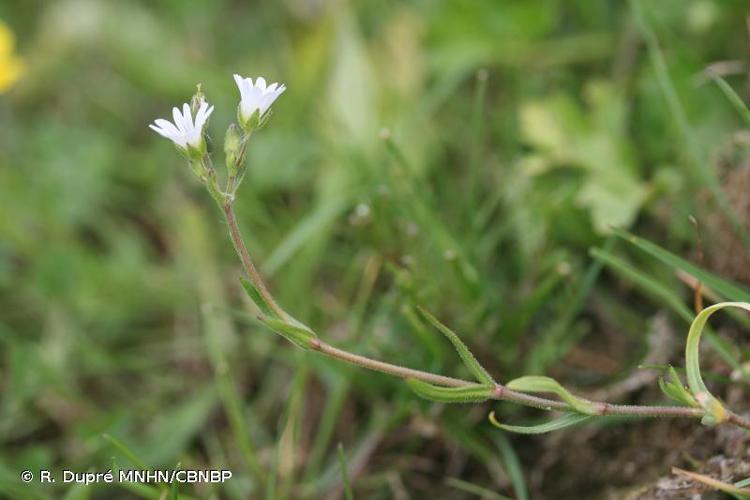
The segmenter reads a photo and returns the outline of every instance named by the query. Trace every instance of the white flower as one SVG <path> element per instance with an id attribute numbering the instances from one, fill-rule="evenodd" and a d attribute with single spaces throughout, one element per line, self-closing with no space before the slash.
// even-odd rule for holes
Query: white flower
<path id="1" fill-rule="evenodd" d="M 189 146 L 196 150 L 200 150 L 204 147 L 203 138 L 203 129 L 215 106 L 208 106 L 207 102 L 203 101 L 200 105 L 195 117 L 195 122 L 193 119 L 190 107 L 187 103 L 183 104 L 182 112 L 176 107 L 173 108 L 173 116 L 174 124 L 164 119 L 156 119 L 154 123 L 149 125 L 150 128 L 164 137 L 173 141 L 176 145 L 182 149 L 187 150 Z"/>
<path id="2" fill-rule="evenodd" d="M 240 121 L 244 124 L 248 122 L 256 111 L 258 111 L 258 119 L 262 118 L 273 103 L 286 89 L 285 85 L 276 83 L 268 85 L 263 77 L 257 77 L 254 84 L 252 78 L 244 78 L 239 75 L 235 74 L 234 78 L 241 95 L 241 100 L 239 108 Z"/>

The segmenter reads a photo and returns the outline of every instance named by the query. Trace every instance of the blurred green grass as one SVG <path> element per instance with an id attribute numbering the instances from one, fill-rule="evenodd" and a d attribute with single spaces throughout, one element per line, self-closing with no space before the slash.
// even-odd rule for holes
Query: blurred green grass
<path id="1" fill-rule="evenodd" d="M 485 365 L 502 378 L 554 369 L 581 383 L 605 384 L 636 364 L 649 316 L 661 305 L 638 297 L 587 255 L 590 247 L 605 245 L 610 226 L 631 228 L 678 253 L 690 253 L 695 237 L 688 215 L 703 211 L 704 180 L 690 164 L 716 171 L 713 160 L 743 123 L 718 86 L 700 81 L 701 72 L 717 61 L 741 61 L 740 71 L 724 75 L 743 99 L 748 99 L 746 5 L 740 0 L 643 1 L 645 15 L 658 36 L 677 95 L 692 129 L 690 157 L 628 4 L 620 1 L 329 1 L 237 2 L 63 0 L 54 2 L 10 0 L 0 5 L 0 17 L 14 32 L 27 67 L 23 79 L 0 99 L 0 298 L 0 491 L 13 498 L 56 498 L 68 487 L 19 483 L 22 469 L 104 470 L 132 464 L 101 435 L 113 435 L 150 467 L 232 468 L 236 478 L 226 485 L 199 485 L 187 492 L 197 497 L 257 498 L 264 490 L 277 497 L 319 498 L 343 492 L 336 444 L 342 442 L 354 490 L 368 498 L 445 493 L 444 477 L 509 495 L 523 495 L 523 473 L 533 469 L 534 456 L 517 457 L 510 442 L 483 423 L 489 407 L 443 408 L 418 401 L 400 381 L 298 352 L 255 323 L 236 279 L 239 268 L 216 210 L 168 144 L 145 126 L 191 96 L 198 82 L 216 107 L 210 130 L 218 146 L 239 98 L 230 74 L 261 75 L 288 85 L 267 127 L 251 139 L 248 174 L 238 200 L 238 212 L 248 244 L 284 306 L 342 348 L 418 368 L 462 376 L 448 344 L 414 317 L 414 305 L 423 304 L 463 335 Z M 621 325 L 610 334 L 634 336 L 617 373 L 581 374 L 564 363 L 569 348 L 608 324 L 592 312 L 591 297 Z M 632 260 L 668 286 L 678 286 L 670 271 L 634 252 Z M 77 489 L 75 498 L 113 498 L 117 490 Z M 457 487 L 450 497 L 471 498 Z"/>

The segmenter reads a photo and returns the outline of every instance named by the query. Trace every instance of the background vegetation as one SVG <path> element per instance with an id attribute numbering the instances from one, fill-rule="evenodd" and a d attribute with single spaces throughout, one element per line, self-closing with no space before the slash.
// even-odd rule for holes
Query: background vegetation
<path id="1" fill-rule="evenodd" d="M 500 381 L 524 374 L 552 374 L 586 394 L 603 394 L 622 402 L 656 402 L 656 370 L 638 369 L 638 364 L 679 364 L 693 295 L 673 269 L 609 233 L 612 226 L 627 229 L 728 279 L 750 283 L 748 253 L 715 200 L 722 199 L 746 228 L 750 212 L 747 122 L 710 76 L 722 75 L 742 100 L 749 100 L 747 4 L 741 0 L 658 0 L 635 4 L 614 0 L 407 1 L 288 0 L 276 2 L 184 1 L 9 0 L 0 4 L 0 18 L 15 32 L 25 74 L 0 100 L 0 492 L 12 498 L 121 498 L 159 496 L 158 488 L 22 484 L 17 475 L 23 469 L 94 471 L 135 467 L 133 456 L 152 468 L 230 468 L 235 476 L 228 484 L 185 487 L 184 493 L 199 498 L 332 498 L 345 493 L 340 461 L 361 498 L 580 498 L 580 493 L 624 495 L 669 474 L 672 465 L 706 468 L 721 454 L 725 480 L 749 476 L 747 436 L 736 432 L 700 428 L 696 422 L 632 422 L 570 430 L 550 437 L 509 436 L 486 424 L 490 408 L 509 421 L 529 421 L 537 413 L 504 405 L 442 406 L 419 400 L 400 380 L 346 366 L 294 348 L 257 323 L 237 279 L 240 268 L 215 207 L 168 144 L 145 125 L 190 97 L 199 81 L 216 109 L 209 127 L 218 143 L 240 97 L 230 74 L 259 75 L 288 85 L 268 126 L 251 139 L 248 174 L 236 208 L 249 245 L 283 307 L 347 350 L 449 375 L 465 376 L 449 344 L 418 320 L 413 306 L 423 304 L 458 332 Z M 732 368 L 708 351 L 717 391 L 730 401 L 742 401 L 742 377 L 726 392 Z M 724 356 L 738 364 L 749 358 L 726 342 Z M 720 338 L 738 334 L 729 322 Z"/>

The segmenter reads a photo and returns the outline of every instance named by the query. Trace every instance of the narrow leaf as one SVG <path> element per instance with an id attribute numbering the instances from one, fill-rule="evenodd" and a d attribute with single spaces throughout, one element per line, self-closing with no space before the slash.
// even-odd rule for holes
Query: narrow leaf
<path id="1" fill-rule="evenodd" d="M 483 402 L 489 399 L 495 386 L 479 385 L 474 385 L 463 387 L 448 388 L 434 385 L 413 378 L 409 378 L 405 380 L 408 386 L 418 395 L 426 399 L 442 403 L 474 403 Z"/>
<path id="2" fill-rule="evenodd" d="M 687 406 L 697 407 L 700 406 L 693 396 L 685 388 L 679 376 L 673 366 L 669 366 L 667 375 L 659 378 L 658 381 L 659 386 L 663 393 L 670 398 Z"/>
<path id="3" fill-rule="evenodd" d="M 481 365 L 460 338 L 451 330 L 421 306 L 417 306 L 418 311 L 423 315 L 426 320 L 447 337 L 452 344 L 466 366 L 479 383 L 485 384 L 496 385 L 496 383 L 490 375 Z"/>
<path id="4" fill-rule="evenodd" d="M 272 318 L 276 318 L 278 317 L 270 306 L 265 300 L 262 295 L 257 289 L 253 283 L 244 277 L 240 277 L 241 284 L 249 297 L 257 307 L 261 310 L 264 315 Z"/>
<path id="5" fill-rule="evenodd" d="M 268 317 L 264 317 L 259 319 L 270 328 L 301 348 L 307 350 L 311 348 L 313 341 L 317 339 L 316 334 L 306 327 L 293 324 L 277 319 Z"/>
<path id="6" fill-rule="evenodd" d="M 686 375 L 688 385 L 695 398 L 706 411 L 706 416 L 703 421 L 704 424 L 711 425 L 722 422 L 727 416 L 726 411 L 722 404 L 713 396 L 705 385 L 700 372 L 699 351 L 701 335 L 708 320 L 713 313 L 725 308 L 732 307 L 743 309 L 750 312 L 750 303 L 742 302 L 725 302 L 712 305 L 702 310 L 695 318 L 689 330 L 686 346 Z"/>
<path id="7" fill-rule="evenodd" d="M 565 402 L 578 412 L 589 415 L 597 414 L 597 410 L 592 403 L 586 400 L 575 396 L 571 393 L 555 380 L 549 377 L 541 376 L 525 376 L 512 380 L 505 385 L 510 389 L 525 392 L 547 392 L 556 394 Z"/>
<path id="8" fill-rule="evenodd" d="M 492 425 L 509 432 L 524 434 L 540 434 L 555 431 L 581 423 L 593 417 L 592 416 L 573 413 L 564 415 L 556 419 L 537 425 L 525 426 L 521 426 L 501 424 L 496 418 L 494 411 L 489 414 L 489 419 Z"/>

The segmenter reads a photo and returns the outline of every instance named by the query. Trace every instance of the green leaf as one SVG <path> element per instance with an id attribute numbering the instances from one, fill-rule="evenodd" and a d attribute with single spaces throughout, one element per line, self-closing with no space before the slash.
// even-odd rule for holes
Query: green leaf
<path id="1" fill-rule="evenodd" d="M 447 337 L 470 372 L 480 383 L 485 384 L 496 385 L 496 383 L 490 375 L 481 365 L 460 338 L 451 330 L 421 306 L 417 306 L 418 311 L 423 315 L 426 320 Z"/>
<path id="2" fill-rule="evenodd" d="M 705 385 L 701 375 L 699 357 L 700 338 L 708 320 L 712 314 L 722 309 L 731 307 L 743 309 L 750 312 L 750 303 L 742 302 L 725 302 L 712 305 L 702 310 L 695 318 L 690 328 L 686 344 L 686 373 L 688 385 L 693 395 L 700 405 L 707 412 L 702 422 L 707 425 L 719 424 L 727 418 L 726 410 L 717 398 L 713 396 Z"/>
<path id="3" fill-rule="evenodd" d="M 292 324 L 279 319 L 267 317 L 264 317 L 259 319 L 270 328 L 284 337 L 291 342 L 303 349 L 307 350 L 311 348 L 313 341 L 317 339 L 316 335 L 313 331 L 301 324 Z"/>
<path id="4" fill-rule="evenodd" d="M 717 293 L 727 299 L 733 301 L 737 301 L 750 302 L 750 293 L 745 289 L 726 280 L 719 278 L 647 240 L 638 237 L 622 230 L 616 229 L 614 231 L 616 235 L 634 245 L 643 251 L 661 261 L 675 270 L 680 270 L 692 276 Z"/>
<path id="5" fill-rule="evenodd" d="M 554 393 L 579 413 L 590 415 L 596 415 L 597 411 L 591 402 L 581 398 L 576 397 L 555 380 L 549 377 L 541 376 L 525 376 L 513 380 L 507 383 L 506 387 L 510 389 L 525 392 L 543 392 Z"/>
<path id="6" fill-rule="evenodd" d="M 262 312 L 266 316 L 273 318 L 278 318 L 278 317 L 271 307 L 265 300 L 262 295 L 257 289 L 253 283 L 244 277 L 240 277 L 241 283 L 247 294 L 252 301 Z"/>
<path id="7" fill-rule="evenodd" d="M 667 375 L 669 380 L 664 376 L 659 378 L 658 381 L 659 386 L 663 393 L 668 397 L 687 406 L 695 407 L 700 406 L 693 396 L 686 390 L 681 380 L 674 367 L 669 366 Z"/>
<path id="8" fill-rule="evenodd" d="M 409 378 L 405 380 L 407 384 L 417 395 L 426 399 L 442 403 L 474 403 L 483 402 L 489 399 L 495 386 L 493 385 L 474 385 L 463 387 L 456 387 L 450 388 L 433 385 L 413 378 Z"/>
<path id="9" fill-rule="evenodd" d="M 492 425 L 509 432 L 524 434 L 540 434 L 555 431 L 581 423 L 593 417 L 592 416 L 573 413 L 564 415 L 563 416 L 541 424 L 529 426 L 521 426 L 501 424 L 496 418 L 494 411 L 489 414 L 489 419 Z"/>

